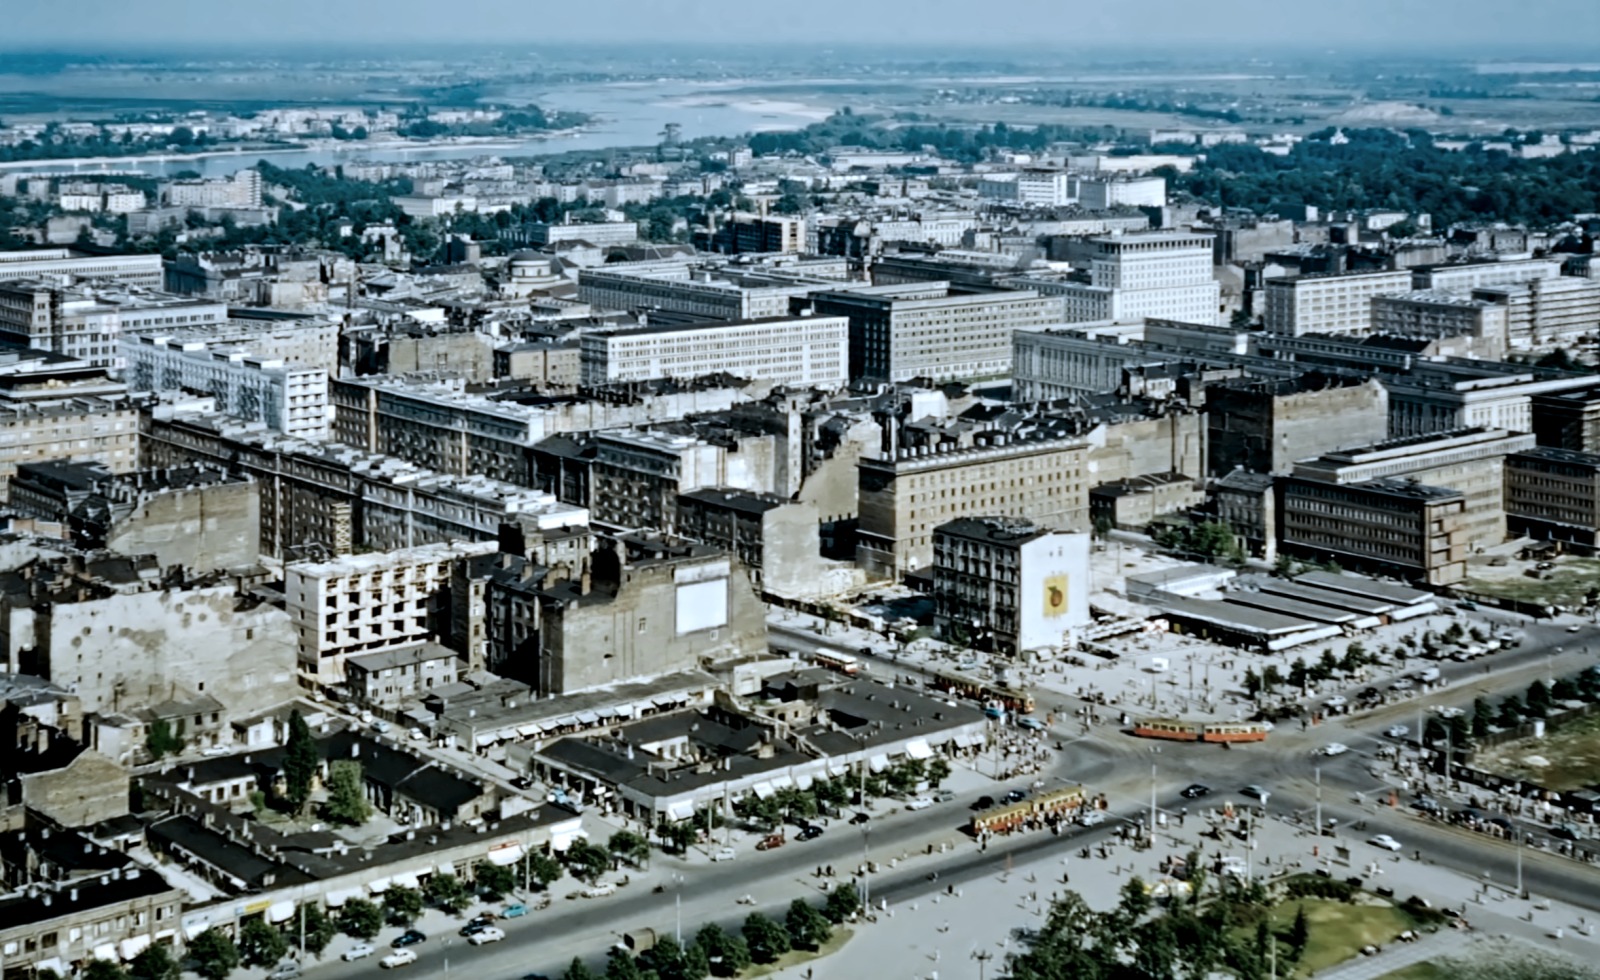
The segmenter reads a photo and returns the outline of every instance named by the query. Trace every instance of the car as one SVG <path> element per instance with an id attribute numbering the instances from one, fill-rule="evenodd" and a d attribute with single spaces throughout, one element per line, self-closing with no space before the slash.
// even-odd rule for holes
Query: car
<path id="1" fill-rule="evenodd" d="M 414 929 L 408 929 L 390 943 L 392 948 L 402 948 L 422 943 L 427 939 L 426 935 L 419 931 Z"/>
<path id="2" fill-rule="evenodd" d="M 358 715 L 359 721 L 363 724 L 370 724 L 374 721 L 374 716 L 371 710 L 367 710 L 363 709 Z"/>
<path id="3" fill-rule="evenodd" d="M 203 749 L 202 755 L 210 757 L 222 756 L 229 754 L 230 750 L 229 746 L 219 745 L 212 745 Z"/>
<path id="4" fill-rule="evenodd" d="M 458 931 L 458 935 L 469 938 L 474 935 L 484 930 L 492 927 L 488 923 L 475 920 L 465 925 Z"/>
<path id="5" fill-rule="evenodd" d="M 1240 791 L 1246 796 L 1253 798 L 1265 803 L 1270 796 L 1270 791 L 1257 784 L 1249 784 Z"/>
<path id="6" fill-rule="evenodd" d="M 1381 692 L 1375 687 L 1367 687 L 1357 694 L 1359 700 L 1367 701 L 1378 700 L 1382 698 Z"/>
<path id="7" fill-rule="evenodd" d="M 1502 831 L 1509 833 L 1513 828 L 1513 824 L 1508 820 L 1502 817 L 1489 817 L 1486 822 L 1498 828 Z"/>
<path id="8" fill-rule="evenodd" d="M 1087 809 L 1079 814 L 1077 821 L 1081 826 L 1088 827 L 1096 826 L 1102 823 L 1107 819 L 1104 811 L 1096 809 Z"/>
<path id="9" fill-rule="evenodd" d="M 511 779 L 511 784 L 515 789 L 522 790 L 530 789 L 534 785 L 534 781 L 529 776 L 519 776 Z"/>
<path id="10" fill-rule="evenodd" d="M 1399 678 L 1389 685 L 1391 690 L 1401 691 L 1413 689 L 1416 684 L 1409 678 Z"/>
<path id="11" fill-rule="evenodd" d="M 380 734 L 387 733 L 391 726 L 387 721 L 382 720 L 378 720 L 372 723 L 373 729 Z"/>
<path id="12" fill-rule="evenodd" d="M 822 827 L 813 824 L 800 829 L 796 834 L 796 839 L 800 841 L 807 841 L 815 839 L 823 835 L 824 831 Z"/>
<path id="13" fill-rule="evenodd" d="M 1583 836 L 1580 831 L 1575 825 L 1569 823 L 1565 823 L 1553 827 L 1550 832 L 1552 837 L 1573 841 L 1581 840 Z"/>
<path id="14" fill-rule="evenodd" d="M 1027 791 L 1023 789 L 1013 789 L 1006 792 L 1002 797 L 1002 803 L 1009 804 L 1020 802 L 1025 799 L 1027 795 Z"/>
<path id="15" fill-rule="evenodd" d="M 953 791 L 946 789 L 939 789 L 934 794 L 934 801 L 941 803 L 946 803 L 951 802 L 955 799 L 956 795 Z"/>
<path id="16" fill-rule="evenodd" d="M 1408 726 L 1401 724 L 1395 724 L 1385 730 L 1385 736 L 1396 739 L 1402 739 L 1408 736 L 1409 732 Z"/>
<path id="17" fill-rule="evenodd" d="M 1580 624 L 1573 624 L 1566 627 L 1566 632 L 1571 633 L 1575 633 L 1580 632 L 1582 628 Z"/>
<path id="18" fill-rule="evenodd" d="M 412 727 L 408 729 L 408 737 L 412 740 L 420 741 L 425 739 L 426 735 L 420 727 Z"/>
<path id="19" fill-rule="evenodd" d="M 1323 747 L 1319 752 L 1323 755 L 1331 757 L 1343 754 L 1349 750 L 1347 746 L 1343 743 L 1333 742 Z"/>
<path id="20" fill-rule="evenodd" d="M 977 799 L 972 806 L 972 810 L 983 810 L 992 808 L 997 804 L 993 796 L 985 795 Z"/>
<path id="21" fill-rule="evenodd" d="M 713 850 L 710 855 L 710 859 L 714 862 L 728 861 L 736 859 L 737 854 L 733 847 L 725 846 Z"/>
<path id="22" fill-rule="evenodd" d="M 932 807 L 934 802 L 932 798 L 924 796 L 915 798 L 908 802 L 906 806 L 906 810 L 919 811 Z"/>
<path id="23" fill-rule="evenodd" d="M 473 945 L 481 945 L 500 941 L 506 938 L 506 933 L 498 927 L 488 926 L 468 937 L 469 943 Z"/>
<path id="24" fill-rule="evenodd" d="M 1036 718 L 1029 716 L 1024 716 L 1017 721 L 1019 726 L 1032 731 L 1041 731 L 1046 729 L 1045 723 Z"/>
<path id="25" fill-rule="evenodd" d="M 862 811 L 858 811 L 850 818 L 849 823 L 853 825 L 859 825 L 866 824 L 870 821 L 871 817 L 869 813 Z"/>
<path id="26" fill-rule="evenodd" d="M 756 849 L 760 851 L 770 850 L 783 846 L 786 842 L 786 838 L 781 834 L 770 834 L 756 844 Z"/>
<path id="27" fill-rule="evenodd" d="M 1444 812 L 1444 806 L 1439 801 L 1431 797 L 1425 796 L 1421 796 L 1411 804 L 1411 808 L 1434 815 L 1442 815 Z"/>
<path id="28" fill-rule="evenodd" d="M 285 960 L 276 965 L 268 975 L 268 980 L 298 980 L 303 974 L 301 966 L 298 962 L 291 960 Z"/>
<path id="29" fill-rule="evenodd" d="M 1462 717 L 1465 713 L 1464 709 L 1454 706 L 1440 706 L 1435 709 L 1437 714 L 1444 718 L 1451 718 Z"/>
<path id="30" fill-rule="evenodd" d="M 392 969 L 411 964 L 416 962 L 418 958 L 416 952 L 410 949 L 399 949 L 380 960 L 380 966 L 385 969 Z"/>
<path id="31" fill-rule="evenodd" d="M 506 905 L 502 910 L 500 914 L 501 918 L 515 918 L 525 916 L 529 913 L 526 905 L 519 903 Z"/>
<path id="32" fill-rule="evenodd" d="M 1457 603 L 1457 608 L 1467 611 L 1477 611 L 1478 607 L 1476 603 L 1464 600 Z"/>
<path id="33" fill-rule="evenodd" d="M 1203 784 L 1195 783 L 1188 786 L 1182 790 L 1180 795 L 1186 799 L 1197 799 L 1208 795 L 1211 791 L 1210 787 Z"/>
<path id="34" fill-rule="evenodd" d="M 1395 839 L 1391 836 L 1386 834 L 1379 834 L 1369 839 L 1369 843 L 1375 846 L 1394 852 L 1402 851 L 1402 845 Z"/>
<path id="35" fill-rule="evenodd" d="M 376 949 L 371 943 L 363 942 L 358 942 L 342 953 L 341 957 L 344 961 L 349 962 L 370 957 L 375 953 Z"/>
<path id="36" fill-rule="evenodd" d="M 474 917 L 469 924 L 484 925 L 491 925 L 500 918 L 497 914 L 491 911 L 485 911 Z"/>
<path id="37" fill-rule="evenodd" d="M 1330 709 L 1336 709 L 1344 707 L 1349 703 L 1344 696 L 1334 696 L 1327 699 L 1324 703 L 1324 707 Z"/>

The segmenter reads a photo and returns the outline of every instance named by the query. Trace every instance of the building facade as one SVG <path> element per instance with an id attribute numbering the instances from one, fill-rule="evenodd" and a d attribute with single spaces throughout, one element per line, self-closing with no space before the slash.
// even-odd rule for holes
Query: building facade
<path id="1" fill-rule="evenodd" d="M 1507 456 L 1506 464 L 1505 513 L 1511 532 L 1541 540 L 1557 541 L 1578 552 L 1593 555 L 1600 546 L 1600 454 L 1541 446 Z"/>
<path id="2" fill-rule="evenodd" d="M 329 435 L 329 378 L 325 369 L 301 366 L 276 359 L 261 358 L 243 350 L 217 350 L 200 341 L 180 341 L 167 337 L 143 336 L 127 338 L 123 345 L 130 388 L 146 391 L 197 391 L 215 397 L 218 411 L 246 421 L 261 422 L 286 435 L 320 441 Z"/>
<path id="3" fill-rule="evenodd" d="M 139 255 L 102 255 L 80 252 L 70 248 L 47 248 L 0 253 L 0 280 L 23 278 L 60 278 L 72 280 L 111 280 L 127 285 L 160 290 L 163 284 L 162 258 L 159 254 Z"/>
<path id="4" fill-rule="evenodd" d="M 1026 521 L 992 517 L 973 517 L 947 522 L 934 529 L 932 573 L 936 628 L 947 641 L 983 648 L 1014 658 L 1025 651 L 1068 646 L 1075 631 L 1090 622 L 1090 534 L 1049 530 Z"/>
<path id="5" fill-rule="evenodd" d="M 789 318 L 654 326 L 585 332 L 580 340 L 582 383 L 590 385 L 663 378 L 693 378 L 722 373 L 799 387 L 817 386 L 838 387 L 848 380 L 849 319 L 837 316 L 806 316 Z"/>
<path id="6" fill-rule="evenodd" d="M 1332 560 L 1345 567 L 1374 570 L 1433 585 L 1448 585 L 1464 579 L 1469 550 L 1464 526 L 1465 498 L 1459 491 L 1393 478 L 1342 484 L 1293 476 L 1282 478 L 1282 529 L 1280 551 L 1320 561 Z"/>
<path id="7" fill-rule="evenodd" d="M 1397 270 L 1331 275 L 1268 278 L 1265 283 L 1265 327 L 1270 332 L 1298 336 L 1309 334 L 1331 334 L 1364 335 L 1371 332 L 1372 322 L 1371 304 L 1374 297 L 1403 294 L 1412 290 L 1412 278 L 1409 270 Z"/>

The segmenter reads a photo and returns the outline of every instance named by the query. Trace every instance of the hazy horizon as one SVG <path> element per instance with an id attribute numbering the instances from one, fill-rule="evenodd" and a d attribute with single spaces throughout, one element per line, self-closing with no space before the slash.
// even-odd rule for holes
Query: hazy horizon
<path id="1" fill-rule="evenodd" d="M 1127 5 L 1071 0 L 1016 0 L 979 7 L 961 0 L 813 0 L 802 7 L 714 0 L 612 0 L 601 8 L 609 33 L 595 30 L 597 7 L 508 0 L 460 0 L 447 6 L 424 0 L 281 0 L 269 5 L 195 4 L 181 0 L 82 0 L 65 4 L 30 4 L 8 11 L 2 49 L 39 51 L 169 51 L 271 49 L 287 45 L 317 50 L 352 50 L 369 46 L 508 47 L 615 45 L 815 45 L 819 52 L 834 47 L 1015 49 L 1019 51 L 1185 49 L 1202 56 L 1209 50 L 1272 47 L 1295 51 L 1416 49 L 1420 53 L 1522 53 L 1592 51 L 1600 61 L 1600 3 L 1595 0 L 1539 0 L 1534 4 L 1513 5 L 1494 0 L 1351 0 L 1319 7 L 1289 6 L 1278 0 L 1214 0 L 1200 9 L 1186 0 L 1147 0 Z"/>

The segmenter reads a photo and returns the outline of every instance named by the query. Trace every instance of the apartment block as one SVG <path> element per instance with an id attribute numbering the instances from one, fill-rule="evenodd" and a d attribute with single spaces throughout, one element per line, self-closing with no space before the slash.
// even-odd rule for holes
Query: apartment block
<path id="1" fill-rule="evenodd" d="M 632 244 L 638 240 L 638 225 L 631 221 L 610 222 L 581 222 L 551 223 L 535 222 L 524 225 L 516 239 L 521 244 L 541 246 L 580 241 L 603 247 Z"/>
<path id="2" fill-rule="evenodd" d="M 791 215 L 771 215 L 736 212 L 716 225 L 712 230 L 697 236 L 697 246 L 703 250 L 720 254 L 800 253 L 806 250 L 807 226 L 805 218 Z"/>
<path id="3" fill-rule="evenodd" d="M 1015 399 L 1020 402 L 1052 401 L 1080 394 L 1093 394 L 1115 390 L 1121 385 L 1125 369 L 1162 363 L 1168 357 L 1139 345 L 1123 343 L 1116 337 L 1091 336 L 1081 330 L 1065 329 L 1018 330 L 1013 336 L 1013 359 L 1012 378 Z"/>
<path id="4" fill-rule="evenodd" d="M 913 285 L 877 286 L 850 291 L 825 291 L 812 294 L 812 308 L 817 316 L 847 316 L 850 326 L 849 367 L 851 378 L 872 378 L 900 382 L 923 378 L 939 381 L 1004 376 L 1011 371 L 1013 334 L 1018 330 L 1062 323 L 1062 301 L 1027 290 L 957 293 L 945 281 Z"/>
<path id="5" fill-rule="evenodd" d="M 462 661 L 455 651 L 430 641 L 373 653 L 350 656 L 345 661 L 346 680 L 344 687 L 351 697 L 360 704 L 392 711 L 419 700 L 434 689 L 456 683 L 462 671 Z"/>
<path id="6" fill-rule="evenodd" d="M 1371 304 L 1374 297 L 1402 294 L 1413 290 L 1410 270 L 1397 270 L 1343 274 L 1269 278 L 1265 282 L 1265 327 L 1270 332 L 1298 336 L 1309 334 L 1344 334 L 1361 336 L 1371 332 L 1372 324 Z"/>
<path id="7" fill-rule="evenodd" d="M 1498 360 L 1503 357 L 1509 343 L 1507 308 L 1486 301 L 1469 298 L 1466 294 L 1429 290 L 1423 290 L 1373 298 L 1371 302 L 1372 332 L 1381 335 L 1431 340 L 1460 337 L 1470 338 L 1481 343 L 1474 343 L 1473 352 L 1482 358 Z"/>
<path id="8" fill-rule="evenodd" d="M 1470 551 L 1464 526 L 1465 498 L 1461 492 L 1396 478 L 1385 478 L 1362 483 L 1342 484 L 1291 476 L 1280 480 L 1282 490 L 1280 550 L 1301 557 L 1390 574 L 1432 585 L 1448 585 L 1465 578 L 1465 560 Z"/>
<path id="9" fill-rule="evenodd" d="M 578 300 L 598 310 L 646 310 L 716 321 L 741 321 L 789 316 L 792 299 L 804 296 L 817 289 L 837 288 L 838 282 L 765 269 L 696 268 L 682 262 L 652 264 L 644 269 L 589 268 L 579 271 Z"/>
<path id="10" fill-rule="evenodd" d="M 1293 475 L 1299 478 L 1342 484 L 1362 483 L 1377 479 L 1402 478 L 1427 485 L 1454 489 L 1465 498 L 1459 525 L 1469 548 L 1482 549 L 1502 544 L 1506 538 L 1505 462 L 1509 455 L 1533 449 L 1534 436 L 1502 430 L 1470 429 L 1386 441 L 1375 445 L 1332 452 L 1294 464 Z"/>
<path id="11" fill-rule="evenodd" d="M 0 401 L 0 490 L 4 490 L 20 464 L 60 460 L 89 461 L 103 463 L 113 473 L 130 473 L 140 466 L 140 413 L 136 405 L 124 398 L 73 397 L 46 400 Z"/>
<path id="12" fill-rule="evenodd" d="M 297 638 L 301 679 L 319 686 L 336 686 L 349 680 L 345 664 L 351 658 L 416 646 L 436 635 L 447 635 L 448 595 L 453 563 L 498 551 L 495 541 L 472 543 L 460 542 L 341 557 L 330 561 L 289 563 L 284 566 L 286 607 Z"/>
<path id="13" fill-rule="evenodd" d="M 871 577 L 892 579 L 929 567 L 933 559 L 933 530 L 955 518 L 1002 513 L 1055 529 L 1076 530 L 1088 527 L 1089 445 L 1083 437 L 1061 426 L 1047 425 L 1036 428 L 978 433 L 966 444 L 891 445 L 877 458 L 862 458 L 858 464 L 859 516 L 857 562 Z"/>
<path id="14" fill-rule="evenodd" d="M 1508 344 L 1512 350 L 1534 352 L 1574 346 L 1600 330 L 1600 282 L 1584 278 L 1561 276 L 1511 284 L 1477 288 L 1472 291 L 1472 298 L 1506 308 Z"/>
<path id="15" fill-rule="evenodd" d="M 124 338 L 128 385 L 138 391 L 197 391 L 215 397 L 218 411 L 246 421 L 257 421 L 289 436 L 321 440 L 329 434 L 330 407 L 327 371 L 319 368 L 305 367 L 278 359 L 262 358 L 246 350 L 212 348 L 206 342 L 148 335 Z"/>
<path id="16" fill-rule="evenodd" d="M 1511 532 L 1541 540 L 1556 541 L 1582 553 L 1593 554 L 1600 549 L 1600 454 L 1541 446 L 1508 456 L 1506 460 L 1505 511 Z"/>
<path id="17" fill-rule="evenodd" d="M 1068 323 L 1104 321 L 1133 322 L 1147 317 L 1209 325 L 1217 323 L 1220 306 L 1220 284 L 1213 275 L 1214 236 L 1184 232 L 1151 232 L 1093 238 L 1088 282 L 1025 275 L 1005 281 L 1008 286 L 1035 290 L 1042 295 L 1060 296 L 1065 304 L 1064 314 Z"/>
<path id="18" fill-rule="evenodd" d="M 1122 178 L 1098 178 L 1080 177 L 1075 182 L 1075 193 L 1079 206 L 1088 210 L 1108 210 L 1116 208 L 1148 207 L 1153 208 L 1165 207 L 1167 200 L 1166 178 L 1158 176 L 1130 176 Z"/>
<path id="19" fill-rule="evenodd" d="M 1411 268 L 1413 289 L 1420 290 L 1452 291 L 1464 294 L 1479 288 L 1507 285 L 1557 277 L 1562 274 L 1562 261 L 1558 259 L 1529 259 L 1468 262 L 1444 265 L 1425 265 Z"/>
<path id="20" fill-rule="evenodd" d="M 1539 446 L 1600 454 L 1600 384 L 1570 390 L 1532 396 L 1529 401 L 1532 430 Z"/>
<path id="21" fill-rule="evenodd" d="M 1259 473 L 1286 473 L 1295 461 L 1338 449 L 1373 445 L 1389 438 L 1389 394 L 1382 382 L 1310 372 L 1298 378 L 1278 380 L 1243 380 L 1226 382 L 1207 389 L 1209 476 L 1221 477 L 1238 468 Z"/>
<path id="22" fill-rule="evenodd" d="M 758 320 L 649 326 L 585 332 L 580 339 L 582 382 L 589 385 L 663 378 L 693 378 L 725 373 L 737 377 L 799 387 L 820 386 L 832 388 L 844 385 L 847 379 L 849 322 L 846 317 L 804 316 Z"/>
<path id="23" fill-rule="evenodd" d="M 1029 521 L 997 517 L 971 517 L 946 522 L 934 529 L 932 570 L 935 627 L 946 640 L 1013 657 L 1027 651 L 1068 647 L 1076 630 L 1090 623 L 1090 534 L 1044 529 Z"/>
<path id="24" fill-rule="evenodd" d="M 231 177 L 171 181 L 162 186 L 162 198 L 169 206 L 203 208 L 207 207 L 258 208 L 262 207 L 262 184 L 260 172 L 252 168 L 236 172 Z"/>
<path id="25" fill-rule="evenodd" d="M 49 279 L 0 279 L 0 341 L 59 353 L 111 371 L 121 371 L 126 365 L 121 341 L 125 335 L 171 327 L 223 323 L 229 318 L 225 305 L 116 285 L 86 284 L 64 285 Z"/>

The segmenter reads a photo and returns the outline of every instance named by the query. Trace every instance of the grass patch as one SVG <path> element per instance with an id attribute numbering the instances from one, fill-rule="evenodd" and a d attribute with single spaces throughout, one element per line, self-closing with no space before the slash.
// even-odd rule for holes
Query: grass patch
<path id="1" fill-rule="evenodd" d="M 838 951 L 854 935 L 850 929 L 835 926 L 830 939 L 816 951 L 792 950 L 780 957 L 773 963 L 753 966 L 742 974 L 741 978 L 752 978 L 768 976 L 780 970 L 828 956 Z"/>
<path id="2" fill-rule="evenodd" d="M 1486 770 L 1533 781 L 1552 790 L 1567 791 L 1583 788 L 1600 780 L 1600 715 L 1575 720 L 1558 728 L 1549 729 L 1543 739 L 1528 738 L 1506 743 L 1481 753 L 1473 764 Z M 1548 766 L 1528 765 L 1525 760 L 1535 757 L 1548 761 Z"/>
<path id="3" fill-rule="evenodd" d="M 1536 580 L 1521 573 L 1526 564 L 1519 563 L 1501 568 L 1476 568 L 1460 587 L 1465 591 L 1543 605 L 1581 606 L 1600 574 L 1600 559 L 1594 559 L 1563 556 L 1557 561 L 1548 578 Z"/>
<path id="4" fill-rule="evenodd" d="M 1352 904 L 1317 898 L 1291 899 L 1279 903 L 1269 915 L 1269 927 L 1280 936 L 1286 935 L 1300 907 L 1304 907 L 1309 927 L 1308 943 L 1299 963 L 1295 966 L 1294 975 L 1308 976 L 1358 955 L 1360 949 L 1368 944 L 1386 946 L 1405 930 L 1415 928 L 1417 923 L 1401 908 L 1361 892 Z M 1280 975 L 1289 975 L 1281 958 L 1279 962 Z"/>
<path id="5" fill-rule="evenodd" d="M 1429 962 L 1419 962 L 1384 975 L 1378 980 L 1446 980 L 1451 972 L 1442 965 Z"/>

